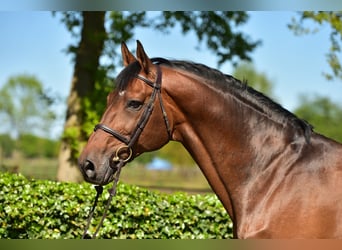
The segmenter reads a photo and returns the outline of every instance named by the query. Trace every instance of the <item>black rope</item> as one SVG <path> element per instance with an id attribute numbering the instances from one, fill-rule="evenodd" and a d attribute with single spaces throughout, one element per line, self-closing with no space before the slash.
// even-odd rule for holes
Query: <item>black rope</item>
<path id="1" fill-rule="evenodd" d="M 116 194 L 118 181 L 119 181 L 119 177 L 121 172 L 121 168 L 123 167 L 124 163 L 124 161 L 120 159 L 120 161 L 118 165 L 117 166 L 117 170 L 114 175 L 113 186 L 108 191 L 110 196 L 109 196 L 104 212 L 93 236 L 90 236 L 87 232 L 94 214 L 95 209 L 97 205 L 98 200 L 101 195 L 103 191 L 103 187 L 101 186 L 95 186 L 96 192 L 96 196 L 94 202 L 94 203 L 88 217 L 86 226 L 84 232 L 82 236 L 82 239 L 95 239 L 99 231 L 103 224 L 104 219 L 105 219 L 110 206 L 111 202 L 113 198 Z"/>
<path id="2" fill-rule="evenodd" d="M 82 239 L 88 238 L 87 236 L 87 232 L 90 225 L 90 223 L 94 214 L 95 209 L 97 205 L 98 200 L 103 191 L 103 187 L 101 186 L 95 186 L 96 191 L 96 195 L 93 206 L 92 207 L 88 216 L 87 223 L 84 232 L 82 236 Z"/>

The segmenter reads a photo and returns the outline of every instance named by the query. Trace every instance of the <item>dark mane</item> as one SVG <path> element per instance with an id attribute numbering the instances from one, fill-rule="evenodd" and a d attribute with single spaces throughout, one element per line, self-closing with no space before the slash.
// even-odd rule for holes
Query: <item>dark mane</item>
<path id="1" fill-rule="evenodd" d="M 126 89 L 129 82 L 131 82 L 138 73 L 140 72 L 141 68 L 138 62 L 135 62 L 130 64 L 122 70 L 116 78 L 115 81 L 116 88 L 120 91 L 122 91 Z"/>
<path id="2" fill-rule="evenodd" d="M 141 69 L 140 65 L 137 61 L 135 62 L 130 64 L 122 70 L 116 78 L 115 82 L 116 86 L 116 88 L 120 91 L 125 90 L 127 86 L 135 77 L 140 71 Z M 161 58 L 153 58 L 151 59 L 154 64 L 160 64 L 171 65 L 169 61 L 165 59 Z"/>
<path id="3" fill-rule="evenodd" d="M 188 72 L 205 79 L 205 83 L 211 85 L 225 93 L 229 93 L 235 96 L 247 103 L 254 108 L 266 114 L 278 123 L 283 124 L 288 123 L 297 128 L 303 131 L 305 137 L 308 143 L 312 132 L 312 126 L 307 122 L 299 118 L 268 97 L 248 86 L 246 82 L 242 82 L 230 75 L 224 74 L 217 70 L 202 64 L 187 61 L 173 60 L 168 60 L 161 58 L 155 58 L 151 60 L 156 64 L 163 65 Z M 116 86 L 120 91 L 125 89 L 130 81 L 140 72 L 140 64 L 136 62 L 127 66 L 118 76 L 116 80 Z"/>

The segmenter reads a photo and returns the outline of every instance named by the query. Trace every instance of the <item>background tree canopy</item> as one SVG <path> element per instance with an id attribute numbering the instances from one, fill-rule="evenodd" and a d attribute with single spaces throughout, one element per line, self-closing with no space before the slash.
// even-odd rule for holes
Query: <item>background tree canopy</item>
<path id="1" fill-rule="evenodd" d="M 300 18 L 293 18 L 292 23 L 288 25 L 295 35 L 302 35 L 315 33 L 319 31 L 322 26 L 326 25 L 330 27 L 330 48 L 326 55 L 327 61 L 329 65 L 332 72 L 323 72 L 324 76 L 329 80 L 334 78 L 338 78 L 342 80 L 342 68 L 340 60 L 341 58 L 341 52 L 342 30 L 342 11 L 306 11 L 298 13 Z M 305 25 L 309 21 L 313 21 L 320 26 L 316 28 L 309 28 Z"/>
<path id="2" fill-rule="evenodd" d="M 298 108 L 294 111 L 298 116 L 310 122 L 314 126 L 314 130 L 320 133 L 336 140 L 342 143 L 342 107 L 338 104 L 333 102 L 326 97 L 322 96 L 312 96 L 310 97 L 302 95 L 300 99 L 301 99 L 301 103 Z"/>
<path id="3" fill-rule="evenodd" d="M 0 90 L 0 116 L 9 126 L 9 133 L 14 137 L 18 137 L 23 134 L 34 134 L 44 136 L 48 136 L 50 133 L 49 127 L 56 117 L 56 113 L 53 109 L 53 105 L 57 98 L 57 97 L 50 94 L 48 90 L 44 89 L 42 84 L 35 76 L 22 74 L 10 78 Z"/>
<path id="4" fill-rule="evenodd" d="M 254 64 L 243 62 L 236 67 L 232 75 L 238 79 L 242 81 L 244 81 L 250 86 L 270 97 L 274 97 L 273 89 L 273 85 L 271 81 L 268 76 L 264 73 L 260 72 L 257 71 L 253 65 Z"/>

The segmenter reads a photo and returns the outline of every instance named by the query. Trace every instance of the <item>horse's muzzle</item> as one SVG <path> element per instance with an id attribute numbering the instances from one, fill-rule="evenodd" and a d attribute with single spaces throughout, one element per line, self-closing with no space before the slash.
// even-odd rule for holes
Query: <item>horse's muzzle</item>
<path id="1" fill-rule="evenodd" d="M 97 169 L 95 164 L 94 163 L 94 162 L 89 159 L 87 159 L 83 162 L 79 162 L 79 167 L 82 174 L 85 180 L 85 181 L 98 185 L 105 185 L 112 181 L 115 173 L 117 169 L 116 164 L 113 162 L 106 162 L 106 163 L 102 165 L 100 169 Z"/>

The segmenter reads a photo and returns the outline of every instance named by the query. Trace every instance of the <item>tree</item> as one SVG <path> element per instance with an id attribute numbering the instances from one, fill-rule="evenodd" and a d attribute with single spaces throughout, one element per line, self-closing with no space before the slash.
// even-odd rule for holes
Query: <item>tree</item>
<path id="1" fill-rule="evenodd" d="M 2 158 L 7 157 L 11 157 L 13 152 L 15 148 L 15 141 L 7 134 L 0 134 L 0 168 L 2 164 Z"/>
<path id="2" fill-rule="evenodd" d="M 295 114 L 311 123 L 314 127 L 316 131 L 334 139 L 342 143 L 342 131 L 341 127 L 342 121 L 342 107 L 336 103 L 329 100 L 329 98 L 321 96 L 317 96 L 309 98 L 305 96 L 302 96 L 300 105 L 296 108 L 294 112 Z"/>
<path id="3" fill-rule="evenodd" d="M 312 21 L 322 26 L 326 25 L 330 26 L 330 39 L 331 45 L 329 50 L 326 55 L 327 61 L 332 71 L 331 73 L 324 72 L 325 77 L 330 80 L 335 78 L 342 79 L 342 67 L 339 58 L 341 55 L 342 26 L 342 11 L 331 11 L 327 12 L 319 11 L 307 11 L 303 12 L 299 12 L 299 19 L 293 18 L 292 23 L 287 26 L 297 35 L 310 34 L 318 32 L 320 28 L 309 28 L 305 26 L 305 22 Z"/>
<path id="4" fill-rule="evenodd" d="M 179 24 L 184 34 L 194 31 L 199 41 L 205 41 L 207 48 L 213 51 L 217 56 L 219 65 L 228 60 L 235 62 L 239 59 L 250 60 L 249 53 L 255 49 L 260 43 L 251 41 L 249 37 L 234 29 L 248 20 L 248 15 L 244 12 L 161 12 L 152 16 L 144 12 L 112 12 L 106 13 L 102 12 L 68 12 L 60 13 L 61 19 L 68 29 L 79 41 L 78 46 L 71 45 L 68 50 L 75 57 L 75 64 L 71 90 L 69 95 L 66 119 L 59 159 L 59 166 L 57 179 L 61 181 L 78 181 L 82 179 L 77 167 L 77 159 L 80 149 L 87 138 L 93 126 L 99 119 L 100 114 L 104 111 L 105 100 L 111 76 L 115 70 L 115 66 L 120 60 L 117 51 L 118 45 L 123 41 L 128 41 L 134 37 L 135 28 L 152 28 L 158 31 L 168 33 L 175 25 Z M 107 64 L 98 62 L 101 56 L 109 59 Z M 107 27 L 105 31 L 105 22 Z"/>
<path id="5" fill-rule="evenodd" d="M 56 118 L 56 114 L 52 108 L 55 98 L 48 91 L 43 89 L 42 84 L 36 77 L 24 74 L 12 77 L 7 81 L 0 91 L 0 115 L 3 119 L 2 126 L 7 125 L 7 130 L 13 137 L 17 138 L 23 134 L 49 135 L 49 128 Z"/>
<path id="6" fill-rule="evenodd" d="M 70 181 L 81 181 L 82 179 L 77 167 L 76 154 L 79 148 L 78 140 L 84 140 L 85 136 L 83 131 L 80 129 L 85 117 L 82 105 L 82 100 L 91 94 L 95 88 L 95 83 L 98 78 L 99 58 L 100 58 L 106 37 L 104 25 L 105 12 L 82 12 L 82 22 L 81 39 L 77 48 L 74 48 L 75 58 L 75 64 L 70 93 L 68 98 L 66 120 L 64 128 L 64 134 L 61 143 L 59 155 L 59 166 L 57 176 L 57 180 Z M 71 18 L 76 18 L 74 21 L 78 19 L 74 14 Z M 67 13 L 64 18 L 68 18 Z M 69 26 L 69 29 L 74 27 Z"/>

